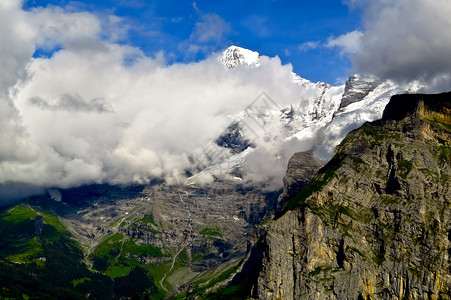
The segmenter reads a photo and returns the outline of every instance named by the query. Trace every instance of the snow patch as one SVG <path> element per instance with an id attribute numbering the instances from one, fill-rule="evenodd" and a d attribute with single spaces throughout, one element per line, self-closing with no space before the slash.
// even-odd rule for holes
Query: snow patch
<path id="1" fill-rule="evenodd" d="M 254 66 L 257 67 L 259 66 L 259 58 L 260 56 L 258 52 L 253 51 L 239 47 L 235 46 L 231 46 L 225 50 L 219 58 L 219 61 L 228 68 L 234 68 L 240 65 Z"/>

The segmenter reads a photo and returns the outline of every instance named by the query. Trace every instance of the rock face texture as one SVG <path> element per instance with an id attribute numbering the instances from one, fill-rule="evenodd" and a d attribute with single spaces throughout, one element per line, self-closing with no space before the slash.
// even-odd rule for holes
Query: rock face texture
<path id="1" fill-rule="evenodd" d="M 355 74 L 348 79 L 345 85 L 345 90 L 342 99 L 341 103 L 340 108 L 343 108 L 355 102 L 359 101 L 365 97 L 375 89 L 379 84 L 375 80 L 371 78 L 363 77 L 357 74 Z"/>
<path id="2" fill-rule="evenodd" d="M 284 211 L 269 225 L 259 244 L 261 265 L 258 277 L 252 289 L 252 297 L 260 299 L 450 299 L 451 291 L 451 122 L 451 93 L 436 95 L 399 95 L 392 98 L 384 113 L 383 119 L 365 125 L 349 134 L 337 148 L 334 158 L 320 170 L 313 180 L 285 205 Z"/>
<path id="3" fill-rule="evenodd" d="M 277 205 L 276 211 L 280 211 L 283 207 L 287 201 L 299 193 L 304 186 L 315 176 L 317 172 L 324 164 L 323 162 L 316 159 L 312 151 L 308 151 L 304 152 L 299 152 L 294 154 L 290 159 L 288 164 L 287 171 L 283 179 L 283 193 L 279 197 Z"/>
<path id="4" fill-rule="evenodd" d="M 59 218 L 76 241 L 80 243 L 86 255 L 85 260 L 90 262 L 94 270 L 110 275 L 110 270 L 138 267 L 151 270 L 154 284 L 161 294 L 157 299 L 168 297 L 181 291 L 195 279 L 197 280 L 213 269 L 220 270 L 245 255 L 249 238 L 255 225 L 260 223 L 264 217 L 274 210 L 279 192 L 268 192 L 259 187 L 240 185 L 235 182 L 216 181 L 203 186 L 188 185 L 170 186 L 157 181 L 154 185 L 123 188 L 99 185 L 76 188 L 60 191 L 61 201 L 56 201 L 49 195 L 37 196 L 29 202 L 36 206 L 43 204 Z M 35 232 L 41 230 L 41 223 L 37 222 Z"/>

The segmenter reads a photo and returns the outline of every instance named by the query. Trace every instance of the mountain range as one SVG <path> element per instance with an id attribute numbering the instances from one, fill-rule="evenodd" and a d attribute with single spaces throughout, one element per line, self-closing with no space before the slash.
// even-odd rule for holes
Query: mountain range
<path id="1" fill-rule="evenodd" d="M 312 150 L 317 158 L 324 161 L 329 160 L 333 155 L 335 146 L 352 130 L 357 128 L 365 122 L 375 120 L 381 117 L 384 108 L 392 95 L 405 92 L 415 92 L 416 86 L 401 88 L 389 80 L 381 82 L 369 76 L 354 75 L 347 81 L 345 85 L 335 86 L 321 82 L 314 83 L 292 72 L 291 82 L 296 86 L 298 97 L 295 102 L 284 106 L 280 105 L 280 99 L 274 99 L 263 91 L 237 115 L 231 116 L 233 120 L 215 142 L 219 149 L 214 149 L 214 158 L 206 156 L 194 161 L 208 162 L 197 168 L 200 177 L 206 173 L 216 174 L 219 168 L 223 173 L 233 173 L 233 170 L 242 166 L 246 169 L 246 156 L 249 162 L 253 156 L 262 157 L 274 168 L 274 176 L 262 178 L 265 184 L 273 187 L 280 187 L 280 181 L 285 171 L 289 159 L 295 152 Z M 235 46 L 231 46 L 218 56 L 218 61 L 229 69 L 240 68 L 260 68 L 259 53 Z M 254 182 L 259 180 L 255 174 L 259 172 L 250 166 L 245 177 Z M 211 150 L 211 145 L 206 145 L 207 150 Z M 195 181 L 195 177 L 187 181 L 191 182 Z"/>
<path id="2" fill-rule="evenodd" d="M 203 152 L 190 154 L 191 167 L 186 170 L 186 181 L 170 185 L 157 177 L 146 185 L 118 186 L 99 184 L 66 189 L 50 189 L 47 194 L 33 196 L 0 210 L 0 237 L 1 297 L 16 299 L 42 298 L 51 299 L 165 299 L 216 299 L 227 298 L 290 299 L 399 298 L 446 297 L 450 292 L 449 207 L 450 119 L 449 94 L 434 96 L 416 95 L 391 97 L 397 93 L 415 92 L 415 85 L 402 88 L 391 82 L 355 74 L 342 86 L 311 82 L 293 73 L 291 80 L 300 93 L 296 103 L 282 105 L 263 91 L 238 114 L 231 117 L 231 122 L 217 138 L 205 147 Z M 219 55 L 217 62 L 228 68 L 260 68 L 259 53 L 233 46 Z"/>
<path id="3" fill-rule="evenodd" d="M 258 299 L 449 299 L 451 292 L 450 176 L 451 148 L 451 92 L 437 95 L 399 95 L 392 97 L 384 112 L 382 119 L 366 124 L 350 133 L 337 147 L 335 155 L 302 190 L 289 200 L 282 210 L 265 229 L 251 252 L 243 272 L 248 277 L 248 294 Z"/>

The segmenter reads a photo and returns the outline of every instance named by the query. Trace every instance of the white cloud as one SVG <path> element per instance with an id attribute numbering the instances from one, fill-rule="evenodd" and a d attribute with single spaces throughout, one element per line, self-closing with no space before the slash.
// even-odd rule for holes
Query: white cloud
<path id="1" fill-rule="evenodd" d="M 25 130 L 22 126 L 18 110 L 9 96 L 15 91 L 11 89 L 17 81 L 27 78 L 27 74 L 25 67 L 34 51 L 34 40 L 36 33 L 32 25 L 28 21 L 26 13 L 20 10 L 20 1 L 5 0 L 0 2 L 0 67 L 1 71 L 0 80 L 0 162 L 4 163 L 8 172 L 13 172 L 17 169 L 13 164 L 26 165 L 35 159 L 37 154 L 37 149 L 29 143 Z"/>
<path id="2" fill-rule="evenodd" d="M 232 31 L 231 25 L 219 15 L 212 13 L 203 13 L 197 6 L 196 2 L 193 2 L 193 7 L 199 19 L 195 24 L 189 38 L 178 45 L 178 50 L 183 53 L 184 53 L 187 58 L 194 57 L 200 53 L 206 55 L 218 50 L 226 45 L 228 36 Z"/>
<path id="3" fill-rule="evenodd" d="M 47 8 L 36 8 L 27 14 L 28 21 L 37 33 L 36 38 L 37 47 L 52 48 L 59 45 L 65 48 L 76 47 L 85 47 L 97 39 L 100 34 L 102 29 L 101 22 L 94 16 L 86 12 L 67 13 L 61 8 L 51 6 Z"/>
<path id="4" fill-rule="evenodd" d="M 335 38 L 330 38 L 326 44 L 326 47 L 332 48 L 336 47 L 340 48 L 340 52 L 342 55 L 347 54 L 352 54 L 358 52 L 359 52 L 361 45 L 361 39 L 363 35 L 363 33 L 359 31 L 353 31 L 339 36 Z"/>
<path id="5" fill-rule="evenodd" d="M 138 49 L 103 39 L 102 22 L 92 15 L 85 13 L 69 13 L 57 8 L 22 11 L 19 5 L 5 7 L 4 3 L 0 8 L 0 27 L 2 43 L 0 63 L 3 68 L 0 77 L 0 186 L 0 192 L 12 187 L 69 187 L 87 183 L 103 182 L 118 183 L 145 182 L 154 176 L 171 177 L 175 170 L 182 170 L 190 164 L 188 154 L 199 151 L 218 136 L 231 121 L 229 115 L 236 115 L 263 90 L 283 103 L 294 103 L 299 96 L 298 86 L 291 82 L 292 65 L 282 65 L 279 58 L 261 57 L 260 68 L 238 68 L 229 70 L 218 63 L 216 54 L 198 63 L 165 65 L 164 56 L 147 57 Z M 203 23 L 197 26 L 193 37 L 200 42 L 218 39 L 205 24 L 216 25 L 222 38 L 228 29 L 223 21 L 213 16 L 203 18 Z M 36 46 L 51 48 L 58 44 L 64 47 L 48 58 L 31 58 Z"/>
<path id="6" fill-rule="evenodd" d="M 304 42 L 304 43 L 298 46 L 298 50 L 303 52 L 315 49 L 321 46 L 321 43 L 318 41 L 307 41 L 309 42 Z"/>
<path id="7" fill-rule="evenodd" d="M 281 189 L 281 179 L 286 173 L 288 162 L 292 155 L 296 152 L 309 151 L 313 146 L 316 138 L 315 134 L 310 138 L 305 138 L 300 141 L 297 139 L 283 140 L 269 148 L 267 147 L 261 147 L 250 153 L 246 158 L 246 160 L 243 165 L 243 169 L 247 175 L 245 176 L 245 180 L 252 182 L 264 183 L 269 190 Z M 274 157 L 276 153 L 277 158 Z"/>
<path id="8" fill-rule="evenodd" d="M 426 1 L 422 0 L 379 0 L 375 1 L 359 0 L 352 0 L 349 5 L 357 5 L 364 9 L 364 23 L 365 29 L 364 34 L 361 38 L 361 50 L 351 56 L 356 71 L 363 73 L 371 73 L 382 77 L 404 82 L 419 80 L 427 82 L 437 82 L 449 77 L 451 68 L 451 36 L 449 32 L 451 25 L 451 1 L 445 0 Z"/>
<path id="9" fill-rule="evenodd" d="M 337 37 L 330 37 L 327 42 L 317 41 L 311 41 L 305 42 L 298 46 L 298 50 L 304 52 L 321 48 L 338 48 L 341 55 L 347 55 L 355 53 L 359 51 L 361 46 L 361 40 L 363 33 L 356 30 L 351 32 L 341 35 Z"/>
<path id="10" fill-rule="evenodd" d="M 227 34 L 231 32 L 231 28 L 230 24 L 226 22 L 223 18 L 216 14 L 210 13 L 206 14 L 202 14 L 200 21 L 197 22 L 193 31 L 190 38 L 193 42 L 202 43 L 212 42 L 217 44 L 224 40 Z"/>

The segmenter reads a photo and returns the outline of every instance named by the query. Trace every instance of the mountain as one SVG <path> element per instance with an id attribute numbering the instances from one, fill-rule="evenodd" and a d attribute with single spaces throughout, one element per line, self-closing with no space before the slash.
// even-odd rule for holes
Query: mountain
<path id="1" fill-rule="evenodd" d="M 189 184 L 199 182 L 199 178 L 216 177 L 217 173 L 230 174 L 229 178 L 238 178 L 252 184 L 259 184 L 263 182 L 272 189 L 280 188 L 284 171 L 290 157 L 301 149 L 305 151 L 311 150 L 318 159 L 326 161 L 332 157 L 336 145 L 353 129 L 357 128 L 367 121 L 372 121 L 381 117 L 384 108 L 393 94 L 405 92 L 402 88 L 389 81 L 380 82 L 373 78 L 355 75 L 350 78 L 345 85 L 335 86 L 320 82 L 314 83 L 292 72 L 291 82 L 297 91 L 298 98 L 291 103 L 282 105 L 279 103 L 286 103 L 285 99 L 274 99 L 263 91 L 238 114 L 230 117 L 234 119 L 213 144 L 205 147 L 212 155 L 202 153 L 200 158 L 192 159 L 195 163 L 189 173 L 195 175 L 187 180 Z M 256 52 L 232 45 L 218 56 L 218 61 L 228 69 L 241 68 L 252 68 L 258 70 L 261 66 L 261 56 Z M 271 176 L 266 176 L 261 179 L 251 162 L 262 156 L 274 166 Z"/>
<path id="2" fill-rule="evenodd" d="M 355 74 L 348 79 L 345 85 L 345 91 L 342 97 L 340 108 L 344 108 L 351 104 L 359 101 L 366 97 L 370 93 L 374 91 L 378 84 L 375 78 L 369 77 L 363 77 L 357 74 Z"/>
<path id="3" fill-rule="evenodd" d="M 229 48 L 222 52 L 221 56 L 219 57 L 219 61 L 228 68 L 234 68 L 240 65 L 257 66 L 259 65 L 259 60 L 260 54 L 257 52 L 235 46 L 230 46 Z"/>
<path id="4" fill-rule="evenodd" d="M 300 192 L 289 200 L 280 214 L 268 225 L 253 249 L 244 271 L 247 281 L 242 278 L 237 288 L 248 282 L 248 292 L 258 299 L 449 299 L 451 290 L 451 92 L 437 95 L 399 95 L 392 97 L 384 112 L 381 120 L 365 124 L 360 128 L 351 132 L 339 145 L 334 156 Z M 290 167 L 298 168 L 293 162 Z M 289 166 L 288 174 L 293 173 Z"/>
<path id="5" fill-rule="evenodd" d="M 112 299 L 129 298 L 135 295 L 146 295 L 152 299 L 162 299 L 177 294 L 191 286 L 209 286 L 215 283 L 209 281 L 217 276 L 235 269 L 247 249 L 248 236 L 252 233 L 255 224 L 260 223 L 267 214 L 274 209 L 278 193 L 226 182 L 214 182 L 205 187 L 183 186 L 168 186 L 160 181 L 146 186 L 118 187 L 106 185 L 94 185 L 50 192 L 46 195 L 33 196 L 15 205 L 0 209 L 0 226 L 2 282 L 7 289 L 0 291 L 0 296 L 12 298 L 21 296 L 50 298 L 51 295 L 66 299 Z M 42 284 L 46 277 L 54 279 L 53 283 Z M 64 276 L 57 272 L 50 276 L 54 269 L 64 272 Z M 12 272 L 17 275 L 11 278 L 7 275 Z"/>
<path id="6" fill-rule="evenodd" d="M 263 232 L 266 224 L 286 206 L 293 203 L 290 199 L 306 189 L 306 185 L 332 156 L 336 145 L 351 131 L 366 122 L 380 118 L 391 95 L 402 89 L 390 82 L 378 82 L 373 79 L 355 75 L 344 85 L 335 87 L 325 83 L 313 83 L 293 73 L 290 81 L 299 96 L 293 103 L 279 102 L 263 91 L 237 115 L 232 116 L 232 121 L 204 150 L 200 157 L 194 154 L 189 158 L 193 165 L 186 170 L 186 181 L 171 185 L 157 178 L 145 186 L 115 186 L 100 184 L 64 189 L 50 189 L 47 194 L 30 197 L 18 204 L 2 208 L 0 212 L 0 266 L 2 270 L 0 297 L 12 298 L 30 297 L 76 299 L 118 299 L 142 296 L 157 300 L 169 297 L 187 298 L 208 295 L 232 275 L 243 268 L 241 261 L 249 253 L 251 242 Z M 218 55 L 218 63 L 228 70 L 235 68 L 250 68 L 258 72 L 263 62 L 261 56 L 255 52 L 234 46 Z M 272 177 L 258 177 L 269 170 Z M 289 170 L 282 182 L 287 165 Z M 45 281 L 49 277 L 54 284 Z M 305 152 L 292 155 L 301 150 Z"/>
<path id="7" fill-rule="evenodd" d="M 113 281 L 108 277 L 102 274 L 92 272 L 83 261 L 84 254 L 79 245 L 73 238 L 68 230 L 54 213 L 40 207 L 33 207 L 26 203 L 21 203 L 14 206 L 0 209 L 0 298 L 5 299 L 62 299 L 84 299 L 88 298 L 95 299 L 111 299 L 113 295 Z M 149 283 L 149 289 L 153 288 Z"/>

